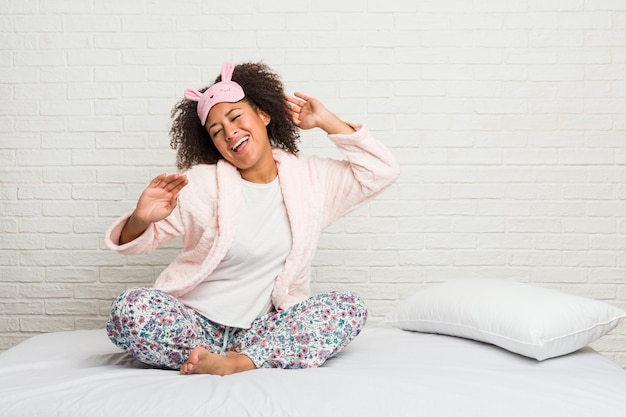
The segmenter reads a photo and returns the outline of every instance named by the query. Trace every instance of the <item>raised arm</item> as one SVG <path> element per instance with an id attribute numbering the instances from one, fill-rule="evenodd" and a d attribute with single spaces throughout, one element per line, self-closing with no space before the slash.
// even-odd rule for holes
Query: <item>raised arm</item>
<path id="1" fill-rule="evenodd" d="M 162 174 L 152 180 L 148 186 L 142 193 L 138 201 L 136 208 L 127 221 L 122 229 L 119 240 L 120 245 L 127 243 L 134 240 L 146 231 L 151 224 L 159 221 L 170 215 L 176 206 L 179 192 L 183 188 L 189 183 L 185 175 L 174 174 L 170 175 Z"/>
<path id="2" fill-rule="evenodd" d="M 342 161 L 325 158 L 311 158 L 317 166 L 318 175 L 323 174 L 326 197 L 325 225 L 333 221 L 353 210 L 375 197 L 395 181 L 399 174 L 399 167 L 396 159 L 389 149 L 375 139 L 364 126 L 345 122 L 329 110 L 318 100 L 300 93 L 295 93 L 295 97 L 287 97 L 294 124 L 303 129 L 320 128 L 325 132 L 347 159 Z"/>

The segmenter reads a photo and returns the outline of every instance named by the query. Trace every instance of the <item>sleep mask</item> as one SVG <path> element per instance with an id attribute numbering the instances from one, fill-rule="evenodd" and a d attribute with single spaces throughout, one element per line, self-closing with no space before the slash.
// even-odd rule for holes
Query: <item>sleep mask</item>
<path id="1" fill-rule="evenodd" d="M 223 64 L 221 74 L 221 81 L 214 84 L 203 93 L 193 89 L 187 89 L 185 92 L 185 98 L 189 100 L 198 102 L 197 109 L 197 113 L 202 125 L 205 125 L 210 109 L 215 105 L 224 102 L 232 103 L 240 101 L 245 97 L 245 93 L 240 85 L 231 80 L 233 72 L 235 67 L 233 63 L 228 61 Z"/>

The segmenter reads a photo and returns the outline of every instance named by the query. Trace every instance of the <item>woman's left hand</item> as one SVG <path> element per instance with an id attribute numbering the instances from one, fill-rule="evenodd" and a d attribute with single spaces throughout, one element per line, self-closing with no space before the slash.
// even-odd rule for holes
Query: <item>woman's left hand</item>
<path id="1" fill-rule="evenodd" d="M 302 129 L 309 129 L 319 127 L 319 121 L 327 111 L 326 107 L 318 100 L 298 92 L 296 92 L 293 97 L 286 96 L 288 102 L 294 124 Z"/>
<path id="2" fill-rule="evenodd" d="M 335 114 L 328 110 L 320 100 L 310 97 L 296 91 L 293 97 L 286 97 L 291 113 L 292 119 L 295 125 L 302 129 L 309 129 L 317 127 L 325 131 L 329 134 L 340 133 L 353 133 L 354 129 L 349 125 L 338 118 Z"/>

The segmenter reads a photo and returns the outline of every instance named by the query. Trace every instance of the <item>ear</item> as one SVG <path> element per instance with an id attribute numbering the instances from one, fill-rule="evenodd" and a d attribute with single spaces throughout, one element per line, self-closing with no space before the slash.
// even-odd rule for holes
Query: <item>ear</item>
<path id="1" fill-rule="evenodd" d="M 267 127 L 271 120 L 271 117 L 267 113 L 260 109 L 259 108 L 258 111 L 259 116 Z"/>

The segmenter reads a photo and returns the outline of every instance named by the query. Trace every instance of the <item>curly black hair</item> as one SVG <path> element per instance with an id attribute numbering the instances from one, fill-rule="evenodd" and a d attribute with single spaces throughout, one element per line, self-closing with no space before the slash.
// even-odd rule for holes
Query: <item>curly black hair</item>
<path id="1" fill-rule="evenodd" d="M 245 100 L 256 110 L 260 109 L 269 115 L 271 119 L 267 127 L 268 135 L 272 146 L 277 147 L 294 154 L 298 154 L 299 130 L 292 120 L 285 97 L 283 84 L 279 76 L 263 63 L 245 63 L 235 66 L 231 80 L 237 82 L 245 92 Z M 177 168 L 182 171 L 198 164 L 215 164 L 223 157 L 214 145 L 212 140 L 199 119 L 197 113 L 197 102 L 185 99 L 177 103 L 170 113 L 173 120 L 169 135 L 171 147 L 177 150 Z M 216 78 L 215 83 L 221 81 L 221 75 Z M 208 87 L 199 90 L 202 94 Z"/>

